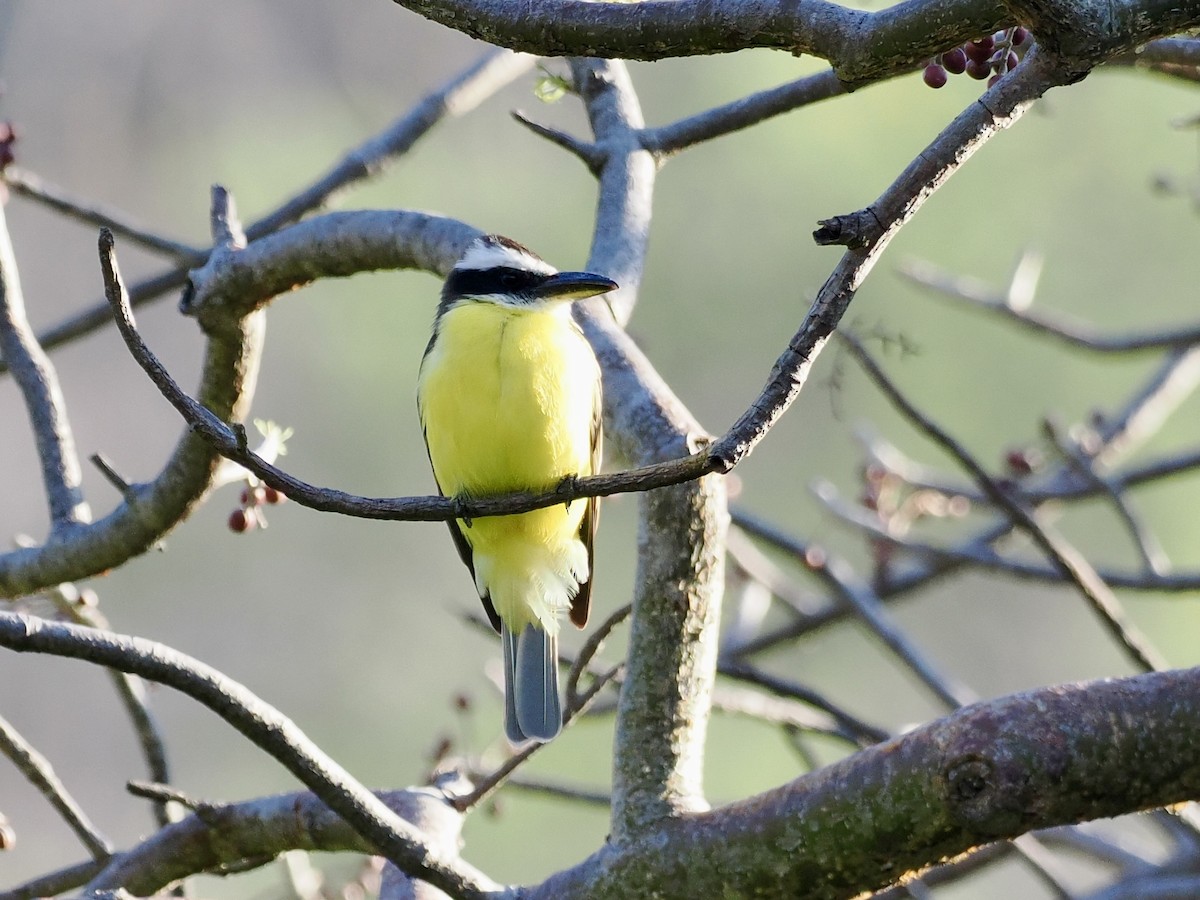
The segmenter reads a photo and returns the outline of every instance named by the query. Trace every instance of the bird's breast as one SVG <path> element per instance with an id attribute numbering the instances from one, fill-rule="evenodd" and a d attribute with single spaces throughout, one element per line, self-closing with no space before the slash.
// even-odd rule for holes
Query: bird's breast
<path id="1" fill-rule="evenodd" d="M 568 474 L 591 474 L 591 429 L 599 371 L 592 351 L 564 307 L 541 310 L 517 310 L 491 303 L 473 302 L 446 311 L 439 323 L 437 338 L 422 366 L 417 393 L 434 473 L 444 493 L 453 495 L 465 492 L 476 495 L 514 490 L 551 487 Z"/>

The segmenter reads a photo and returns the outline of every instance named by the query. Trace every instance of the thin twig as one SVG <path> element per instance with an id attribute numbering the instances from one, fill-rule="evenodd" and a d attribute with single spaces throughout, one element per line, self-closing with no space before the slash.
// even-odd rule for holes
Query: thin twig
<path id="1" fill-rule="evenodd" d="M 1160 542 L 1134 509 L 1124 490 L 1125 485 L 1117 479 L 1106 477 L 1096 471 L 1094 458 L 1084 451 L 1082 447 L 1053 422 L 1046 420 L 1043 430 L 1070 466 L 1107 498 L 1129 534 L 1146 571 L 1155 575 L 1166 575 L 1171 569 L 1170 560 Z"/>
<path id="2" fill-rule="evenodd" d="M 1071 346 L 1101 353 L 1137 353 L 1200 343 L 1200 324 L 1191 324 L 1141 333 L 1105 335 L 1083 324 L 1071 321 L 1064 316 L 1038 312 L 1013 303 L 1007 293 L 998 291 L 975 279 L 954 276 L 927 262 L 909 259 L 898 267 L 898 272 L 911 280 L 944 296 L 966 302 L 975 307 L 1001 316 L 1034 332 L 1055 338 Z"/>
<path id="3" fill-rule="evenodd" d="M 566 681 L 565 694 L 569 709 L 579 705 L 578 685 L 583 673 L 588 670 L 592 662 L 613 630 L 629 616 L 632 610 L 632 604 L 626 604 L 616 610 L 602 623 L 592 631 L 579 651 L 570 668 Z"/>
<path id="4" fill-rule="evenodd" d="M 914 407 L 885 374 L 855 338 L 841 334 L 844 343 L 883 395 L 915 425 L 955 458 L 968 472 L 992 502 L 1009 516 L 1014 524 L 1028 535 L 1067 581 L 1074 585 L 1132 661 L 1143 671 L 1168 669 L 1168 663 L 1153 647 L 1145 636 L 1127 617 L 1118 599 L 1082 555 L 1062 538 L 1037 522 L 1029 511 L 1004 490 L 966 450 L 943 429 Z"/>
<path id="5" fill-rule="evenodd" d="M 101 231 L 100 248 L 107 298 L 119 329 L 131 354 L 166 398 L 188 422 L 217 452 L 241 465 L 294 501 L 314 509 L 373 519 L 420 521 L 443 521 L 455 518 L 473 518 L 524 512 L 587 497 L 646 490 L 691 481 L 715 470 L 717 464 L 704 453 L 613 474 L 590 476 L 566 482 L 549 491 L 526 491 L 486 498 L 413 497 L 392 499 L 366 498 L 331 489 L 315 487 L 293 477 L 257 455 L 247 447 L 243 433 L 225 423 L 185 393 L 142 340 L 136 328 L 129 299 L 115 259 L 112 233 Z"/>
<path id="6" fill-rule="evenodd" d="M 774 88 L 768 89 L 680 120 L 670 124 L 641 130 L 641 145 L 661 157 L 676 153 L 700 143 L 749 127 L 774 116 L 845 93 L 845 86 L 830 69 Z"/>
<path id="7" fill-rule="evenodd" d="M 533 58 L 494 48 L 426 96 L 401 117 L 348 153 L 324 175 L 246 228 L 248 239 L 255 240 L 273 232 L 328 204 L 345 189 L 384 170 L 389 162 L 403 155 L 423 136 L 443 119 L 467 113 L 532 65 Z M 42 348 L 49 350 L 110 324 L 113 318 L 107 301 L 103 300 L 42 332 L 38 337 Z M 186 284 L 189 269 L 204 262 L 208 255 L 207 249 L 198 259 L 135 283 L 129 287 L 130 302 L 134 309 Z M 7 360 L 0 360 L 0 376 L 8 371 Z"/>
<path id="8" fill-rule="evenodd" d="M 411 108 L 381 131 L 350 151 L 324 174 L 283 203 L 246 227 L 246 235 L 252 241 L 274 232 L 316 210 L 325 207 L 351 186 L 385 171 L 389 164 L 406 153 L 436 125 L 445 119 L 460 116 L 472 110 L 531 67 L 535 57 L 493 48 L 423 97 Z"/>
<path id="9" fill-rule="evenodd" d="M 580 159 L 594 175 L 598 173 L 604 161 L 604 155 L 595 144 L 579 139 L 566 132 L 543 125 L 529 118 L 522 111 L 514 110 L 511 114 L 513 119 L 537 135 L 551 142 Z"/>
<path id="10" fill-rule="evenodd" d="M 112 845 L 96 828 L 56 774 L 50 763 L 4 718 L 0 716 L 0 753 L 7 757 L 36 789 L 41 792 L 95 859 L 106 860 L 112 853 Z"/>
<path id="11" fill-rule="evenodd" d="M 845 243 L 849 248 L 820 290 L 806 318 L 778 361 L 758 398 L 728 431 L 710 447 L 710 454 L 722 463 L 726 472 L 747 456 L 795 400 L 811 372 L 814 362 L 845 313 L 856 292 L 894 236 L 941 184 L 945 183 L 973 153 L 989 139 L 1018 120 L 1033 101 L 1052 86 L 1057 75 L 1048 65 L 1040 65 L 1036 47 L 1012 75 L 997 82 L 978 102 L 970 105 L 923 151 L 870 207 L 826 225 L 817 233 L 818 243 Z"/>
<path id="12" fill-rule="evenodd" d="M 723 660 L 719 666 L 720 674 L 762 687 L 773 693 L 801 701 L 827 713 L 836 720 L 841 731 L 836 735 L 852 742 L 861 747 L 866 747 L 887 739 L 890 735 L 887 730 L 864 722 L 838 706 L 817 692 L 805 686 L 766 672 L 745 661 Z"/>
<path id="13" fill-rule="evenodd" d="M 980 697 L 953 677 L 939 670 L 892 619 L 877 594 L 856 575 L 848 563 L 820 548 L 800 543 L 783 534 L 773 535 L 771 542 L 774 546 L 786 549 L 800 563 L 832 589 L 835 595 L 851 608 L 859 620 L 874 634 L 950 709 L 976 702 Z M 760 534 L 769 527 L 762 523 L 755 530 Z"/>
<path id="14" fill-rule="evenodd" d="M 3 171 L 3 180 L 16 194 L 39 202 L 67 216 L 91 225 L 108 228 L 116 234 L 152 251 L 166 255 L 184 266 L 193 266 L 203 261 L 207 254 L 207 249 L 190 246 L 161 236 L 135 222 L 129 214 L 98 203 L 74 196 L 64 188 L 43 179 L 36 174 L 15 166 L 8 166 Z"/>
<path id="15" fill-rule="evenodd" d="M 108 674 L 132 723 L 149 776 L 156 783 L 165 784 L 171 779 L 165 745 L 157 722 L 149 705 L 144 682 L 135 675 L 109 668 Z M 61 614 L 76 624 L 94 628 L 108 629 L 108 623 L 95 606 L 95 601 L 83 602 L 83 595 L 73 584 L 63 583 L 46 592 Z M 162 827 L 174 821 L 168 804 L 164 801 L 154 803 L 153 808 L 156 821 Z"/>
<path id="16" fill-rule="evenodd" d="M 487 776 L 481 779 L 473 791 L 449 799 L 450 804 L 461 813 L 477 806 L 503 786 L 511 775 L 532 756 L 548 744 L 532 741 L 512 755 Z M 623 664 L 618 664 L 594 680 L 589 689 L 575 698 L 564 711 L 564 728 L 585 713 L 593 701 L 605 687 L 619 675 L 623 668 Z"/>

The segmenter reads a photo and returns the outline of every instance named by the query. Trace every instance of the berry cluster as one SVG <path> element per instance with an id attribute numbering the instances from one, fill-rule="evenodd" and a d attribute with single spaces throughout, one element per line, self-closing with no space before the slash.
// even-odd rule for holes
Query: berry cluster
<path id="1" fill-rule="evenodd" d="M 966 74 L 977 80 L 987 79 L 989 87 L 1019 63 L 1020 57 L 1017 48 L 1027 45 L 1030 37 L 1029 31 L 1022 26 L 1015 26 L 971 41 L 940 54 L 929 62 L 923 71 L 923 81 L 931 88 L 941 88 L 948 82 L 948 74 Z"/>
<path id="2" fill-rule="evenodd" d="M 252 477 L 240 494 L 240 506 L 231 513 L 228 522 L 229 529 L 236 533 L 244 533 L 254 529 L 267 527 L 267 523 L 262 507 L 266 505 L 275 505 L 286 501 L 286 496 L 273 487 L 260 483 Z"/>

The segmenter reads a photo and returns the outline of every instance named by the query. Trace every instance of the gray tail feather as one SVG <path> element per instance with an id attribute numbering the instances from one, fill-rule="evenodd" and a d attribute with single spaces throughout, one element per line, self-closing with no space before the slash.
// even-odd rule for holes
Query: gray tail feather
<path id="1" fill-rule="evenodd" d="M 528 740 L 547 741 L 555 737 L 561 729 L 561 709 L 558 689 L 557 636 L 528 624 L 519 635 L 514 635 L 503 622 L 501 630 L 505 678 L 505 729 L 508 739 L 517 745 Z"/>

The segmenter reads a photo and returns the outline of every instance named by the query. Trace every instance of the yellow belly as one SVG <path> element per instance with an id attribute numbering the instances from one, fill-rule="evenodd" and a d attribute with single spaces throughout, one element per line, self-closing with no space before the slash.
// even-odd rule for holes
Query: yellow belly
<path id="1" fill-rule="evenodd" d="M 468 302 L 443 314 L 438 339 L 423 363 L 418 384 L 418 400 L 435 477 L 445 495 L 485 496 L 514 491 L 552 489 L 567 476 L 592 474 L 592 421 L 599 371 L 590 347 L 571 321 L 566 305 L 534 310 L 519 310 L 484 302 Z M 473 551 L 478 589 L 489 594 L 499 615 L 514 628 L 536 621 L 547 629 L 569 603 L 578 582 L 589 577 L 586 550 L 577 538 L 586 503 L 577 501 L 513 516 L 474 519 L 458 523 Z"/>

